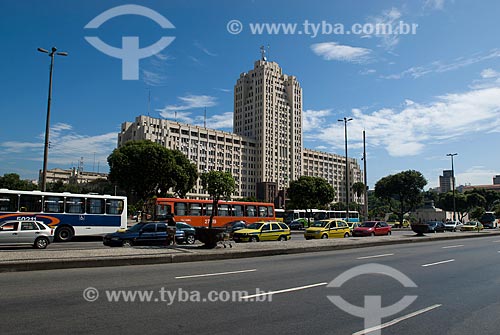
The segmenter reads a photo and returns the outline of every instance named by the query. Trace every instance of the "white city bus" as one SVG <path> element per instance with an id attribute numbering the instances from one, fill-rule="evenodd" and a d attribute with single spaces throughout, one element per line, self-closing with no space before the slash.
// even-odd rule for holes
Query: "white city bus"
<path id="1" fill-rule="evenodd" d="M 55 229 L 55 238 L 59 241 L 68 241 L 75 236 L 97 236 L 127 228 L 127 198 L 122 196 L 99 195 L 89 194 L 74 194 L 67 192 L 60 193 L 35 191 L 23 191 L 0 189 L 0 223 L 9 220 L 19 220 L 42 221 L 50 227 Z"/>

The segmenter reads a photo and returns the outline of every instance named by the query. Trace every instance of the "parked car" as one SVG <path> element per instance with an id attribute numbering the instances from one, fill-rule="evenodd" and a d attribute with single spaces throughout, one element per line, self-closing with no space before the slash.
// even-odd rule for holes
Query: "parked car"
<path id="1" fill-rule="evenodd" d="M 44 222 L 36 221 L 11 220 L 3 222 L 0 226 L 0 245 L 31 245 L 35 248 L 40 249 L 45 249 L 49 244 L 53 242 L 54 236 L 54 230 L 43 223 Z"/>
<path id="2" fill-rule="evenodd" d="M 247 228 L 235 231 L 233 235 L 233 240 L 236 242 L 247 242 L 270 241 L 277 240 L 282 241 L 286 241 L 291 238 L 291 234 L 290 229 L 285 223 L 277 222 L 258 222 L 250 224 Z"/>
<path id="3" fill-rule="evenodd" d="M 480 222 L 476 221 L 470 221 L 461 226 L 461 231 L 473 231 L 478 230 L 478 226 L 479 226 L 479 230 L 481 230 L 485 227 Z"/>
<path id="4" fill-rule="evenodd" d="M 329 220 L 319 220 L 314 222 L 310 227 L 305 230 L 304 236 L 306 240 L 312 239 L 341 238 L 346 238 L 350 236 L 350 229 L 347 223 L 343 220 L 337 220 L 331 219 Z"/>
<path id="5" fill-rule="evenodd" d="M 242 229 L 247 228 L 247 222 L 243 220 L 234 220 L 236 221 L 231 221 L 225 224 L 224 227 L 227 230 L 225 231 L 231 234 L 238 230 Z"/>
<path id="6" fill-rule="evenodd" d="M 362 224 L 359 222 L 348 222 L 348 223 L 350 230 L 351 236 L 352 234 L 352 233 L 354 229 L 355 228 L 360 226 Z"/>
<path id="7" fill-rule="evenodd" d="M 416 223 L 411 225 L 412 230 L 419 235 L 422 235 L 426 233 L 430 233 L 443 232 L 445 231 L 445 226 L 443 222 L 441 221 L 425 221 L 427 222 L 420 223 Z"/>
<path id="8" fill-rule="evenodd" d="M 353 236 L 366 236 L 387 235 L 391 235 L 391 227 L 384 221 L 363 221 L 360 226 L 353 229 Z"/>
<path id="9" fill-rule="evenodd" d="M 398 221 L 395 221 L 387 222 L 391 227 L 396 228 L 406 228 L 410 226 L 410 222 L 406 219 L 403 219 L 403 223 L 402 224 Z"/>
<path id="10" fill-rule="evenodd" d="M 459 221 L 446 221 L 444 224 L 444 229 L 448 231 L 455 231 L 460 230 L 460 228 L 464 225 Z"/>
<path id="11" fill-rule="evenodd" d="M 119 247 L 121 246 L 128 247 L 136 245 L 166 245 L 167 239 L 167 224 L 164 222 L 140 222 L 124 231 L 118 231 L 114 233 L 106 234 L 103 239 L 103 244 L 112 247 Z M 185 235 L 184 231 L 177 229 L 176 232 L 176 242 L 181 243 L 185 241 Z"/>
<path id="12" fill-rule="evenodd" d="M 183 231 L 185 236 L 184 237 L 184 242 L 187 244 L 194 244 L 196 240 L 196 231 L 194 227 L 184 222 L 176 222 L 176 227 L 177 231 Z"/>
<path id="13" fill-rule="evenodd" d="M 300 230 L 304 229 L 304 224 L 303 219 L 297 219 L 292 221 L 287 225 L 289 226 L 291 230 Z"/>

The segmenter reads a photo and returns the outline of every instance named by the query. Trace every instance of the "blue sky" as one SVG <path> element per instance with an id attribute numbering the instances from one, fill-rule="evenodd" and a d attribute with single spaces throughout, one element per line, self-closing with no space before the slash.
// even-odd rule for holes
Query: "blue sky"
<path id="1" fill-rule="evenodd" d="M 3 120 L 0 130 L 0 175 L 14 171 L 24 178 L 36 179 L 42 160 L 50 57 L 37 51 L 38 46 L 49 50 L 52 46 L 69 53 L 69 57 L 55 57 L 49 168 L 75 166 L 83 156 L 85 170 L 107 171 L 106 158 L 115 147 L 121 123 L 148 112 L 148 97 L 150 93 L 149 115 L 203 125 L 203 109 L 207 107 L 207 127 L 232 131 L 233 87 L 240 73 L 250 70 L 260 55 L 260 45 L 269 45 L 268 57 L 282 66 L 284 73 L 296 75 L 303 89 L 304 127 L 304 143 L 305 147 L 344 155 L 343 124 L 336 121 L 345 116 L 354 118 L 349 124 L 349 156 L 362 158 L 362 129 L 367 133 L 368 181 L 370 188 L 382 177 L 408 169 L 421 171 L 429 182 L 426 188 L 437 186 L 441 171 L 452 167 L 447 153 L 459 153 L 455 158 L 457 184 L 491 184 L 493 176 L 500 173 L 500 158 L 498 154 L 500 123 L 500 47 L 498 41 L 500 2 L 487 0 L 481 2 L 449 0 L 392 1 L 160 1 L 125 2 L 121 1 L 3 0 L 0 4 L 0 29 L 2 37 L 0 96 L 0 109 Z M 85 36 L 96 36 L 109 45 L 120 48 L 123 36 L 138 36 L 141 49 L 153 44 L 164 35 L 176 38 L 158 54 L 139 60 L 139 80 L 122 80 L 122 60 L 102 53 L 85 40 Z M 110 19 L 97 29 L 84 29 L 92 19 L 109 9 L 126 4 L 141 5 L 156 11 L 176 28 L 164 29 L 151 19 L 137 15 L 124 15 Z M 396 28 L 400 22 L 418 25 L 414 34 L 328 34 L 328 25 L 343 24 L 347 32 L 355 24 L 386 23 Z M 297 24 L 295 32 L 252 32 L 255 24 Z M 314 36 L 304 30 L 304 22 L 325 27 Z M 240 28 L 227 23 L 237 19 L 243 28 L 239 34 L 231 34 L 228 29 Z"/>

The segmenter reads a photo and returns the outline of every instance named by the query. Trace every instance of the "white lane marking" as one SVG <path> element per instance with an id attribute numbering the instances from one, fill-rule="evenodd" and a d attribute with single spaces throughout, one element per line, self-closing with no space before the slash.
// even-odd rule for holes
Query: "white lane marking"
<path id="1" fill-rule="evenodd" d="M 247 270 L 234 271 L 226 272 L 215 273 L 203 274 L 194 275 L 180 276 L 174 278 L 176 279 L 181 279 L 192 278 L 203 277 L 216 276 L 225 275 L 242 273 L 253 272 L 257 271 L 257 269 L 251 269 Z"/>
<path id="2" fill-rule="evenodd" d="M 251 295 L 241 297 L 241 299 L 249 299 L 261 296 L 278 294 L 302 290 L 319 286 L 324 286 L 328 284 L 327 282 L 323 282 L 321 283 L 313 284 L 309 285 L 291 288 L 276 291 L 272 291 Z"/>
<path id="3" fill-rule="evenodd" d="M 465 246 L 463 245 L 451 245 L 453 246 L 448 246 L 442 247 L 443 249 L 456 248 Z"/>
<path id="4" fill-rule="evenodd" d="M 500 240 L 494 240 L 496 241 L 492 241 L 492 243 L 500 243 Z"/>
<path id="5" fill-rule="evenodd" d="M 455 259 L 452 259 L 448 260 L 432 263 L 422 265 L 422 267 L 425 267 L 437 265 L 451 262 L 455 261 Z"/>
<path id="6" fill-rule="evenodd" d="M 367 334 L 371 332 L 383 329 L 396 324 L 407 319 L 414 317 L 434 309 L 443 306 L 440 304 L 436 304 L 431 306 L 417 311 L 398 318 L 380 325 L 366 329 L 362 330 L 352 334 L 353 335 L 360 335 Z"/>
<path id="7" fill-rule="evenodd" d="M 389 256 L 393 256 L 395 254 L 391 253 L 389 254 L 384 254 L 368 256 L 358 257 L 357 259 L 359 260 L 372 258 L 376 258 Z"/>

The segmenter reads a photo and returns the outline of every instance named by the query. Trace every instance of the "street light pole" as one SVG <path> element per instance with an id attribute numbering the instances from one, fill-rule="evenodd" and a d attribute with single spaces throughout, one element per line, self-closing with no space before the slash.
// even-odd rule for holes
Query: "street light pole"
<path id="1" fill-rule="evenodd" d="M 47 164 L 48 156 L 49 139 L 50 123 L 50 115 L 52 92 L 52 82 L 53 72 L 54 56 L 56 55 L 65 56 L 69 55 L 65 52 L 57 52 L 57 47 L 52 47 L 51 52 L 48 51 L 42 48 L 37 48 L 38 52 L 47 53 L 51 59 L 50 65 L 49 78 L 49 86 L 47 108 L 46 122 L 45 133 L 44 152 L 43 165 L 42 180 L 41 185 L 42 191 L 46 191 Z"/>
<path id="2" fill-rule="evenodd" d="M 366 147 L 366 143 L 365 130 L 363 130 L 363 153 L 364 173 L 364 188 L 365 186 L 364 193 L 364 211 L 365 215 L 364 219 L 368 221 L 368 196 L 367 191 L 368 193 L 367 176 L 367 168 Z"/>
<path id="3" fill-rule="evenodd" d="M 348 157 L 347 136 L 347 122 L 351 121 L 353 119 L 345 117 L 342 119 L 337 120 L 340 122 L 344 122 L 345 134 L 345 172 L 346 202 L 346 220 L 348 223 L 349 219 L 349 176 Z"/>
<path id="4" fill-rule="evenodd" d="M 455 153 L 449 153 L 451 154 L 447 154 L 447 156 L 451 157 L 452 176 L 452 183 L 453 201 L 453 221 L 456 221 L 456 211 L 455 192 L 455 185 L 454 166 L 454 161 L 453 157 L 459 154 Z"/>

